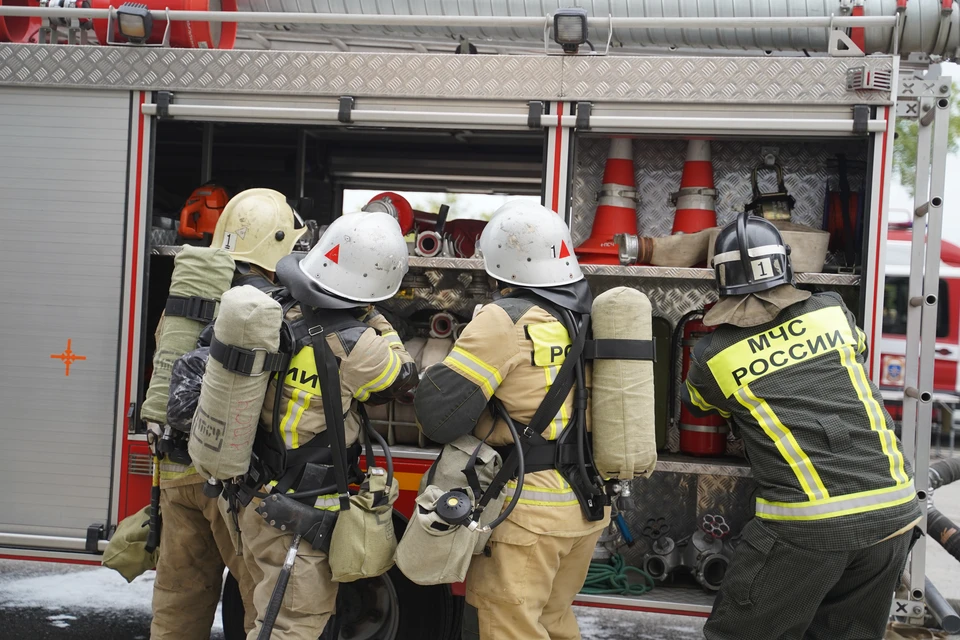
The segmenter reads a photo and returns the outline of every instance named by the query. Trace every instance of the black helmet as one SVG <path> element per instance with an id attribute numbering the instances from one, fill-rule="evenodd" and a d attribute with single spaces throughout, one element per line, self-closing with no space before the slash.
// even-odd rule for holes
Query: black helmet
<path id="1" fill-rule="evenodd" d="M 713 263 L 717 285 L 721 296 L 740 295 L 768 290 L 781 285 L 794 283 L 793 272 L 789 255 L 790 249 L 785 245 L 777 228 L 771 223 L 763 218 L 751 215 L 745 211 L 736 220 L 723 228 L 715 241 Z"/>

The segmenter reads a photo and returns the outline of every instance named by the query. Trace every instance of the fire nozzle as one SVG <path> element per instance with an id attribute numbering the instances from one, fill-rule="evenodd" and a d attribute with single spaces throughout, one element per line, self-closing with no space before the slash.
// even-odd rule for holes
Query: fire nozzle
<path id="1" fill-rule="evenodd" d="M 625 266 L 637 264 L 649 264 L 652 256 L 653 248 L 653 238 L 647 238 L 632 234 L 621 233 L 615 234 L 613 238 L 618 250 L 618 257 L 621 265 Z"/>

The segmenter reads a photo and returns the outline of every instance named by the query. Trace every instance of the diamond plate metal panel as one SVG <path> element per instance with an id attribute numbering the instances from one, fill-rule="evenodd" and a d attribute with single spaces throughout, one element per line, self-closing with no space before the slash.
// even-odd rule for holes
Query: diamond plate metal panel
<path id="1" fill-rule="evenodd" d="M 892 57 L 847 59 L 837 58 L 657 57 L 563 57 L 563 95 L 569 99 L 583 100 L 676 103 L 831 104 L 892 104 L 891 93 L 875 91 L 848 91 L 846 87 L 847 70 L 863 67 L 870 71 L 893 72 Z"/>
<path id="2" fill-rule="evenodd" d="M 304 95 L 428 98 L 499 99 L 551 99 L 560 95 L 561 60 L 557 58 L 522 56 L 464 56 L 423 54 L 200 50 L 79 46 L 4 45 L 0 45 L 0 84 L 41 85 L 135 89 L 152 89 Z"/>
<path id="3" fill-rule="evenodd" d="M 731 528 L 731 536 L 737 536 L 743 527 L 753 516 L 753 495 L 757 484 L 750 478 L 718 475 L 697 475 L 656 471 L 648 478 L 634 480 L 632 486 L 638 508 L 622 513 L 637 543 L 632 547 L 623 546 L 619 550 L 630 565 L 642 566 L 644 554 L 648 552 L 651 541 L 641 534 L 649 519 L 664 518 L 669 527 L 668 535 L 678 542 L 696 530 L 704 514 L 723 515 Z"/>

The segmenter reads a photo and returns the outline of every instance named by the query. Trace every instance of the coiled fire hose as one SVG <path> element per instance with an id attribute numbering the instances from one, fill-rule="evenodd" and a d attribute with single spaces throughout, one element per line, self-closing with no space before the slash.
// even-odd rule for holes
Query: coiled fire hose
<path id="1" fill-rule="evenodd" d="M 608 563 L 604 562 L 591 562 L 585 582 L 581 592 L 588 594 L 610 594 L 640 596 L 650 591 L 655 587 L 654 579 L 647 573 L 641 569 L 627 564 L 622 554 L 614 554 Z M 642 577 L 646 584 L 631 582 L 630 573 Z"/>

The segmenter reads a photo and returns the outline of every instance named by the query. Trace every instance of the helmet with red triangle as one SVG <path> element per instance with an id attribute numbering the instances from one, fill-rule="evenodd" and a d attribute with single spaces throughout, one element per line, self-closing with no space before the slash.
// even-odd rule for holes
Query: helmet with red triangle
<path id="1" fill-rule="evenodd" d="M 396 219 L 383 212 L 360 212 L 345 214 L 333 221 L 313 249 L 299 261 L 299 270 L 324 291 L 346 300 L 365 303 L 377 302 L 390 298 L 399 290 L 402 279 L 408 269 L 407 246 Z M 289 271 L 285 268 L 277 274 L 290 279 Z"/>
<path id="2" fill-rule="evenodd" d="M 527 200 L 512 200 L 499 208 L 484 229 L 479 242 L 487 273 L 502 282 L 525 287 L 552 287 L 565 285 L 580 281 L 584 278 L 575 255 L 570 251 L 573 246 L 569 230 L 562 217 L 543 206 Z"/>

